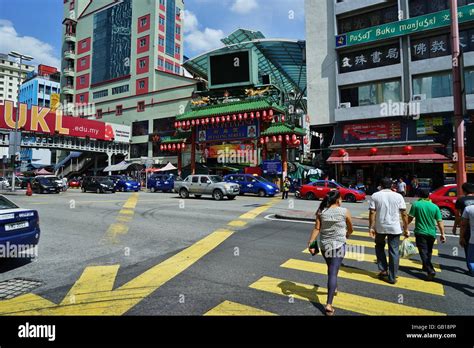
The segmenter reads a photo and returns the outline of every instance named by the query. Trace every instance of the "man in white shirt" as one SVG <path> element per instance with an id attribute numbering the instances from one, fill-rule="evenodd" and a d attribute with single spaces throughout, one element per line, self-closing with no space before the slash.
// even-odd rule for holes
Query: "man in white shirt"
<path id="1" fill-rule="evenodd" d="M 397 192 L 403 196 L 406 196 L 406 189 L 407 185 L 406 184 L 403 180 L 403 178 L 400 178 L 397 184 Z"/>
<path id="2" fill-rule="evenodd" d="M 468 274 L 474 277 L 474 245 L 471 240 L 474 233 L 474 205 L 468 205 L 464 210 L 462 217 L 460 237 L 460 245 L 465 249 L 467 268 L 468 266 Z"/>
<path id="3" fill-rule="evenodd" d="M 399 247 L 402 230 L 400 223 L 400 215 L 402 216 L 403 224 L 403 235 L 409 237 L 408 224 L 408 216 L 406 212 L 406 205 L 403 196 L 391 190 L 392 184 L 392 180 L 388 178 L 383 178 L 381 184 L 382 190 L 373 194 L 372 198 L 369 202 L 369 233 L 371 237 L 375 239 L 375 248 L 380 279 L 388 277 L 388 283 L 395 284 L 399 265 Z M 389 259 L 388 264 L 385 250 L 386 239 L 389 247 Z"/>

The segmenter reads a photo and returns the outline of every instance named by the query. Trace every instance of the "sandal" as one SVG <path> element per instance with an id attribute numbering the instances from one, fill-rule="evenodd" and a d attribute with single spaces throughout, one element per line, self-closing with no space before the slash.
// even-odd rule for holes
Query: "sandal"
<path id="1" fill-rule="evenodd" d="M 325 312 L 326 316 L 334 316 L 335 314 L 335 309 L 331 306 L 332 308 L 330 309 L 327 305 L 325 308 Z"/>
<path id="2" fill-rule="evenodd" d="M 380 279 L 384 279 L 382 278 L 388 277 L 388 272 L 386 271 L 382 271 L 380 272 L 379 272 L 377 276 Z"/>

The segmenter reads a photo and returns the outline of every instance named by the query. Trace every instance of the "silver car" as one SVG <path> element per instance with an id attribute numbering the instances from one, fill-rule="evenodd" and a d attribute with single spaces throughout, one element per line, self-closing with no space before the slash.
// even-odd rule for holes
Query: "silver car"
<path id="1" fill-rule="evenodd" d="M 226 196 L 229 200 L 233 200 L 240 192 L 240 186 L 237 184 L 224 182 L 223 178 L 219 176 L 207 175 L 190 175 L 183 181 L 175 181 L 174 191 L 179 194 L 181 198 L 185 199 L 192 195 L 198 198 L 202 197 L 204 195 L 211 195 L 216 200 L 221 200 Z"/>

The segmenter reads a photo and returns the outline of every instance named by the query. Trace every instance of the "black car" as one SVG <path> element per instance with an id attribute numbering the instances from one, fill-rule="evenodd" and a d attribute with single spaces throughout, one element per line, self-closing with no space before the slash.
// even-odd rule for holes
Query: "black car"
<path id="1" fill-rule="evenodd" d="M 53 179 L 44 177 L 37 177 L 39 178 L 34 178 L 31 182 L 31 184 L 33 192 L 40 193 L 58 193 L 60 192 L 60 188 L 59 186 Z"/>
<path id="2" fill-rule="evenodd" d="M 110 178 L 106 177 L 85 177 L 81 185 L 82 192 L 93 191 L 91 192 L 101 193 L 105 193 L 108 191 L 114 193 L 116 192 L 115 185 L 115 184 Z"/>

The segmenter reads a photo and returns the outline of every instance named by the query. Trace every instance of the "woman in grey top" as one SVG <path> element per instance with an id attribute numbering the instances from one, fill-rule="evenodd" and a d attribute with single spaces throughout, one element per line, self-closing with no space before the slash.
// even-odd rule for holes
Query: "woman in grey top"
<path id="1" fill-rule="evenodd" d="M 351 215 L 347 208 L 341 208 L 342 198 L 338 190 L 330 191 L 322 201 L 316 215 L 316 220 L 315 227 L 312 231 L 308 245 L 310 253 L 314 255 L 316 251 L 314 244 L 319 234 L 322 254 L 328 266 L 328 290 L 327 303 L 325 309 L 326 315 L 334 315 L 335 311 L 332 305 L 333 300 L 337 287 L 337 275 L 345 254 L 346 239 L 352 234 L 353 230 Z"/>

